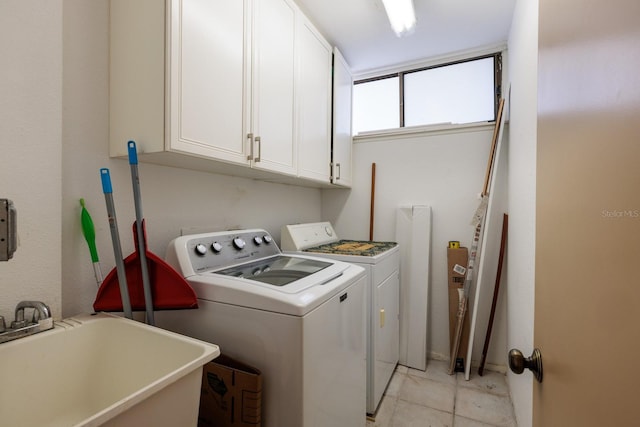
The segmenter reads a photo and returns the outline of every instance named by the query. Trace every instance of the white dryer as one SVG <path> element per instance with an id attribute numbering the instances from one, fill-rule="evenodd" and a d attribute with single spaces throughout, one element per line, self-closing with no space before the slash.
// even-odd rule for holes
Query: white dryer
<path id="1" fill-rule="evenodd" d="M 287 225 L 281 228 L 281 246 L 283 251 L 290 253 L 302 253 L 345 262 L 364 267 L 366 275 L 367 352 L 367 399 L 366 410 L 368 414 L 374 414 L 399 360 L 399 272 L 400 256 L 399 247 L 396 242 L 385 242 L 350 240 L 339 239 L 330 222 Z"/>
<path id="2" fill-rule="evenodd" d="M 263 427 L 306 427 L 365 426 L 366 369 L 364 304 L 365 296 L 365 275 L 362 268 L 345 263 L 316 257 L 282 254 L 269 234 L 265 230 L 253 229 L 182 236 L 170 242 L 166 256 L 167 262 L 183 275 L 194 289 L 198 298 L 199 309 L 156 312 L 156 322 L 158 326 L 219 345 L 222 353 L 238 359 L 261 370 L 263 386 L 262 423 Z"/>

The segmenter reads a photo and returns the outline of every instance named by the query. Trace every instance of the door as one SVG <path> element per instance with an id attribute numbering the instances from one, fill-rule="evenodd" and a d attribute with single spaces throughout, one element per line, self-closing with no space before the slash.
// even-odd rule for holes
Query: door
<path id="1" fill-rule="evenodd" d="M 219 0 L 214 2 L 206 0 L 173 0 L 171 4 L 170 89 L 170 149 L 230 162 L 247 165 L 246 121 L 245 108 L 248 86 L 246 79 L 249 69 L 246 37 L 248 22 L 248 0 Z"/>
<path id="2" fill-rule="evenodd" d="M 640 349 L 640 319 L 638 315 L 640 288 L 637 269 L 640 264 L 640 83 L 638 76 L 640 65 L 639 34 L 637 20 L 640 15 L 640 3 L 634 1 L 598 2 L 540 0 L 539 31 L 539 80 L 536 235 L 536 274 L 534 343 L 543 353 L 544 381 L 533 385 L 533 425 L 538 426 L 618 426 L 637 425 L 638 377 L 637 359 Z"/>
<path id="3" fill-rule="evenodd" d="M 254 32 L 252 38 L 253 47 L 252 130 L 254 141 L 251 156 L 253 160 L 252 167 L 292 175 L 297 173 L 297 155 L 294 135 L 295 135 L 294 113 L 295 109 L 294 87 L 295 73 L 295 28 L 296 12 L 295 5 L 288 0 L 262 0 L 254 2 L 253 28 Z"/>
<path id="4" fill-rule="evenodd" d="M 331 109 L 331 75 L 332 53 L 331 47 L 314 27 L 309 20 L 299 14 L 297 55 L 298 61 L 298 85 L 296 86 L 298 101 L 297 141 L 298 149 L 298 176 L 326 183 L 330 183 L 330 143 L 331 121 L 330 115 Z"/>
<path id="5" fill-rule="evenodd" d="M 352 101 L 353 79 L 348 64 L 337 48 L 334 48 L 333 98 L 333 129 L 332 152 L 332 183 L 341 186 L 350 187 L 352 183 L 352 115 Z"/>

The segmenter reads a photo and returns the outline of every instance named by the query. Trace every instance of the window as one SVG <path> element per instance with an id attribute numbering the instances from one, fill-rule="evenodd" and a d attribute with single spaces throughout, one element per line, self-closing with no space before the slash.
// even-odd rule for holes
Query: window
<path id="1" fill-rule="evenodd" d="M 372 130 L 394 128 L 400 127 L 400 121 L 398 112 L 399 94 L 399 77 L 395 76 L 371 81 L 364 84 L 358 84 L 354 85 L 353 99 L 353 125 L 355 134 L 361 130 Z"/>
<path id="2" fill-rule="evenodd" d="M 500 93 L 500 54 L 407 71 L 354 82 L 353 117 L 353 125 L 354 135 L 361 132 L 444 123 L 461 124 L 494 120 Z"/>

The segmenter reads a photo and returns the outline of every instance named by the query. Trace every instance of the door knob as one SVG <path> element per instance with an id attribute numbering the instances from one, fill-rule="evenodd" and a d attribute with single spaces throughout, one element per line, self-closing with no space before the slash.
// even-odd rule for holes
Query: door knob
<path id="1" fill-rule="evenodd" d="M 509 361 L 509 366 L 512 372 L 519 374 L 523 373 L 524 369 L 526 368 L 532 371 L 537 381 L 541 383 L 543 379 L 543 373 L 542 356 L 539 349 L 535 348 L 531 356 L 527 358 L 524 357 L 521 351 L 517 349 L 513 349 L 509 351 L 508 359 Z"/>

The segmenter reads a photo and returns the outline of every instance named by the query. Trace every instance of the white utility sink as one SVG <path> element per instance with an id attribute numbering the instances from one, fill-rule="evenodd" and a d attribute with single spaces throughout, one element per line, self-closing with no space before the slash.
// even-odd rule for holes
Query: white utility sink
<path id="1" fill-rule="evenodd" d="M 220 354 L 218 346 L 186 337 L 130 320 L 104 313 L 81 315 L 56 322 L 54 329 L 9 342 L 0 344 L 0 424 L 13 427 L 54 426 L 197 426 L 202 366 Z"/>

